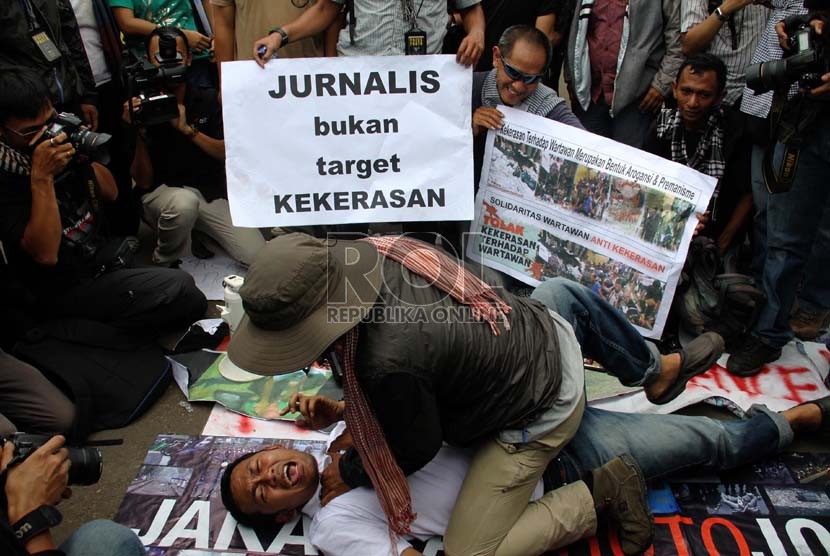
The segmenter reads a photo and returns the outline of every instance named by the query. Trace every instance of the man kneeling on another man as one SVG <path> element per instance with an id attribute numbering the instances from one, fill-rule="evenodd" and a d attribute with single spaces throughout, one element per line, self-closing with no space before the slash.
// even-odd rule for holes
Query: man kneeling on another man
<path id="1" fill-rule="evenodd" d="M 768 457 L 789 445 L 795 433 L 830 428 L 830 396 L 776 414 L 761 406 L 755 406 L 748 420 L 719 421 L 704 417 L 618 413 L 587 407 L 576 435 L 545 472 L 545 486 L 552 488 L 577 481 L 593 482 L 593 506 L 567 535 L 554 536 L 551 529 L 513 530 L 496 553 L 529 556 L 556 549 L 596 533 L 598 512 L 604 507 L 603 493 L 619 489 L 635 490 L 641 480 L 635 470 L 638 464 L 646 480 L 688 470 L 726 470 Z M 275 445 L 240 457 L 226 468 L 221 483 L 224 505 L 240 523 L 253 526 L 286 522 L 300 512 L 313 519 L 309 534 L 312 545 L 330 556 L 388 555 L 390 542 L 384 514 L 373 491 L 363 487 L 320 503 L 321 480 L 325 485 L 330 457 L 319 461 L 309 454 Z M 412 525 L 412 537 L 423 540 L 444 534 L 457 496 L 470 464 L 469 452 L 445 445 L 428 465 L 408 478 L 417 518 Z M 315 428 L 324 427 L 343 417 L 345 403 L 322 397 L 293 396 L 288 407 L 301 411 L 303 418 L 299 422 Z M 350 446 L 350 435 L 342 422 L 331 432 L 328 451 L 333 455 Z M 418 552 L 404 539 L 397 539 L 396 555 L 417 556 Z M 561 504 L 550 518 L 564 520 L 581 509 Z M 540 498 L 543 488 L 540 480 L 534 491 L 533 500 Z M 531 502 L 530 509 L 545 511 L 543 506 Z M 655 442 L 655 438 L 672 440 Z"/>

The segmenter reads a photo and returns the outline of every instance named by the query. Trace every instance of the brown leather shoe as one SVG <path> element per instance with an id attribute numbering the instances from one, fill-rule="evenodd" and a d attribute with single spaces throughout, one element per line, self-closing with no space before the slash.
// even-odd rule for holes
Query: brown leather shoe
<path id="1" fill-rule="evenodd" d="M 637 463 L 631 456 L 626 454 L 612 460 L 603 466 L 592 471 L 593 479 L 593 497 L 598 514 L 603 512 L 619 527 L 618 536 L 623 552 L 628 555 L 639 554 L 646 550 L 653 543 L 654 533 L 654 520 L 647 501 L 645 480 Z"/>
<path id="2" fill-rule="evenodd" d="M 818 337 L 826 327 L 830 311 L 810 311 L 800 307 L 791 317 L 789 323 L 794 333 L 802 340 L 812 340 Z"/>

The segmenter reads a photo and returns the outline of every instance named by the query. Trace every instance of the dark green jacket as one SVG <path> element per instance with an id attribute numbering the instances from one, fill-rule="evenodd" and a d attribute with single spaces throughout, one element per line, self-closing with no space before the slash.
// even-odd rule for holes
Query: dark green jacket
<path id="1" fill-rule="evenodd" d="M 97 100 L 94 80 L 85 51 L 74 14 L 68 0 L 29 0 L 38 22 L 61 52 L 62 57 L 49 64 L 32 40 L 28 21 L 20 0 L 2 0 L 3 8 L 0 12 L 0 71 L 11 66 L 27 67 L 39 74 L 48 85 L 52 102 L 58 109 L 76 109 L 78 104 L 85 103 L 95 104 Z"/>
<path id="2" fill-rule="evenodd" d="M 384 280 L 376 310 L 387 318 L 394 309 L 424 309 L 423 313 L 411 312 L 408 318 L 424 322 L 377 322 L 371 318 L 360 327 L 356 371 L 362 387 L 375 412 L 401 468 L 408 475 L 432 460 L 444 440 L 453 445 L 470 446 L 504 429 L 521 428 L 534 420 L 554 403 L 558 396 L 561 380 L 558 341 L 553 322 L 546 307 L 537 301 L 513 296 L 503 290 L 496 290 L 512 308 L 509 318 L 511 330 L 501 329 L 501 336 L 495 336 L 486 322 L 449 323 L 435 321 L 433 309 L 452 310 L 462 307 L 453 299 L 394 261 L 383 259 Z M 350 486 L 370 484 L 356 453 L 347 453 L 341 460 L 341 475 Z"/>

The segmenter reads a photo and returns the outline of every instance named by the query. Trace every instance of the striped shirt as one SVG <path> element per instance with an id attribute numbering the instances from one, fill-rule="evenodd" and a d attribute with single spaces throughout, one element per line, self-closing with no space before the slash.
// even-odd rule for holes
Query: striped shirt
<path id="1" fill-rule="evenodd" d="M 350 41 L 350 32 L 348 24 L 340 33 L 337 48 L 338 56 L 404 55 L 404 36 L 411 26 L 404 13 L 404 0 L 354 0 L 355 19 L 354 44 Z M 440 54 L 448 21 L 447 0 L 410 0 L 416 15 L 417 27 L 427 33 L 427 54 Z M 456 9 L 461 10 L 480 4 L 480 0 L 453 0 Z M 345 0 L 332 0 L 338 4 L 345 4 Z"/>
<path id="2" fill-rule="evenodd" d="M 803 0 L 772 0 L 773 10 L 770 16 L 766 27 L 759 39 L 756 50 L 751 60 L 751 64 L 781 59 L 783 55 L 775 29 L 778 22 L 790 16 L 805 14 L 809 11 L 803 7 Z M 761 118 L 767 118 L 771 108 L 773 93 L 772 91 L 756 96 L 752 90 L 745 88 L 740 108 L 741 112 Z M 794 83 L 789 92 L 790 98 L 797 93 L 798 85 Z"/>
<path id="3" fill-rule="evenodd" d="M 733 40 L 729 24 L 724 23 L 705 51 L 722 59 L 727 68 L 727 93 L 722 105 L 731 106 L 740 98 L 745 86 L 745 71 L 754 53 L 758 39 L 768 19 L 769 10 L 761 5 L 751 4 L 733 14 L 735 25 L 737 48 L 733 49 Z M 701 23 L 710 15 L 707 0 L 681 0 L 681 33 L 685 33 L 691 28 Z"/>

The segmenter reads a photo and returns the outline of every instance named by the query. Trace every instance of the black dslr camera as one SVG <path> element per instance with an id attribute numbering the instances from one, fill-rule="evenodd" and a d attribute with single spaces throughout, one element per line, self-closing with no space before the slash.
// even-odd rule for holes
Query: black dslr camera
<path id="1" fill-rule="evenodd" d="M 154 65 L 144 56 L 140 56 L 130 50 L 126 56 L 132 59 L 124 66 L 123 77 L 130 113 L 130 120 L 134 125 L 152 126 L 178 118 L 179 114 L 176 96 L 162 91 L 162 87 L 184 82 L 187 67 L 183 62 L 182 55 L 178 52 L 175 38 L 168 35 L 159 35 L 159 50 L 155 57 L 159 66 Z M 135 97 L 140 98 L 140 106 L 136 109 L 130 100 Z"/>
<path id="2" fill-rule="evenodd" d="M 818 35 L 810 24 L 810 15 L 800 15 L 786 18 L 784 22 L 790 48 L 782 59 L 750 65 L 746 71 L 746 85 L 756 93 L 760 94 L 798 82 L 801 88 L 812 89 L 822 84 L 821 75 L 830 72 L 830 48 L 827 43 L 829 35 Z"/>
<path id="3" fill-rule="evenodd" d="M 97 133 L 83 127 L 84 122 L 73 113 L 61 112 L 50 122 L 41 137 L 40 142 L 57 137 L 60 133 L 65 133 L 69 141 L 78 153 L 92 160 L 106 164 L 109 157 L 105 145 L 111 139 L 111 135 L 104 133 Z"/>
<path id="4" fill-rule="evenodd" d="M 101 452 L 95 447 L 82 447 L 66 446 L 69 453 L 70 467 L 68 481 L 69 485 L 89 485 L 97 483 L 101 477 L 103 462 Z M 14 446 L 14 456 L 9 464 L 9 468 L 13 467 L 22 462 L 51 438 L 51 436 L 25 433 L 16 433 L 7 437 L 0 437 L 0 447 L 10 441 Z"/>

